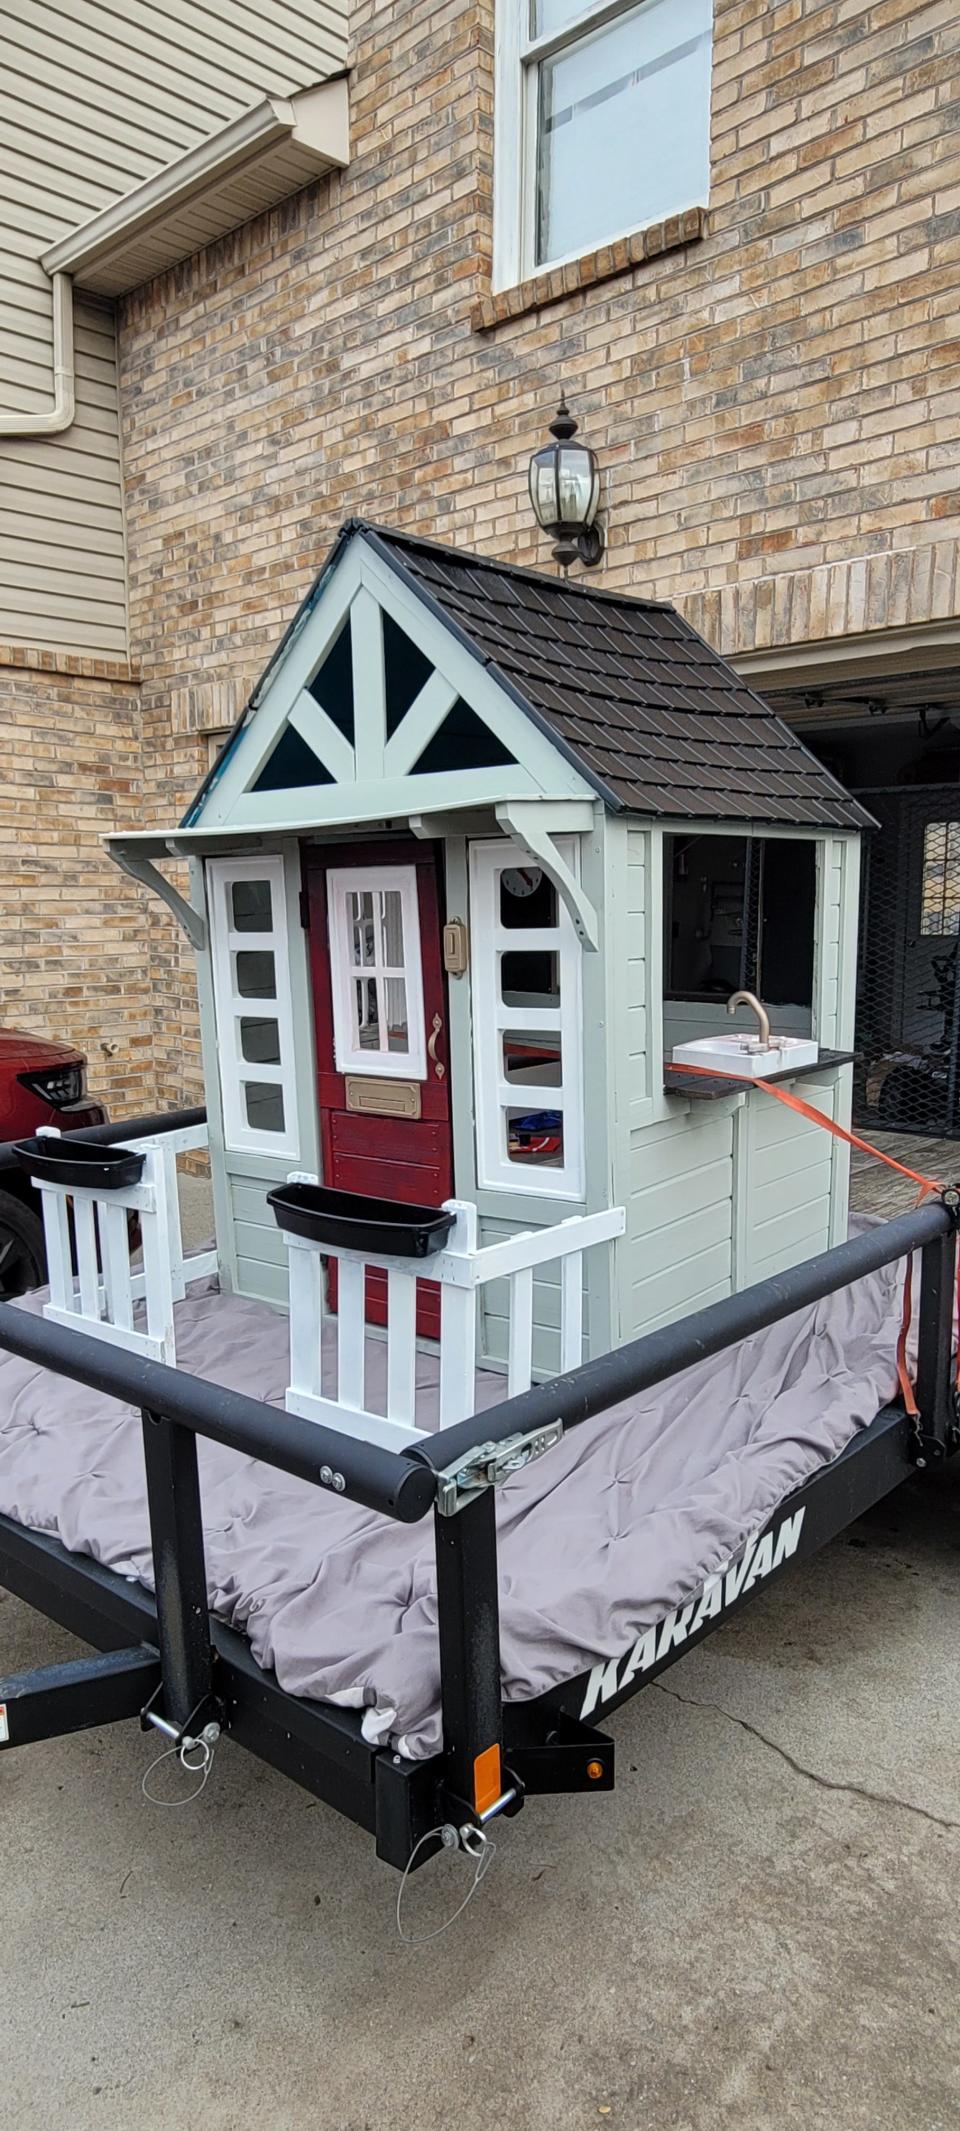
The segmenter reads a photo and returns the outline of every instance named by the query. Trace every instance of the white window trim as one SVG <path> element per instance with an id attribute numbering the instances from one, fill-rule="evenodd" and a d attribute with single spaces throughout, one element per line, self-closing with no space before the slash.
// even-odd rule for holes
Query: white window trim
<path id="1" fill-rule="evenodd" d="M 582 247 L 538 263 L 535 258 L 538 64 L 591 30 L 600 29 L 638 5 L 640 0 L 590 0 L 564 28 L 536 39 L 525 34 L 523 24 L 529 20 L 529 0 L 496 0 L 494 135 L 493 262 L 492 287 L 494 294 L 549 272 L 582 256 Z M 597 248 L 606 248 L 663 219 L 660 215 L 648 223 L 633 221 L 597 239 Z M 707 197 L 682 199 L 670 210 L 672 216 L 709 203 Z"/>
<path id="2" fill-rule="evenodd" d="M 294 1041 L 284 860 L 279 856 L 208 861 L 207 871 L 210 896 L 210 929 L 219 1069 L 225 1147 L 230 1151 L 255 1153 L 285 1159 L 299 1155 L 299 1142 Z M 269 880 L 274 924 L 269 932 L 235 931 L 231 923 L 229 893 L 235 882 Z M 241 998 L 234 985 L 232 957 L 236 951 L 271 951 L 275 960 L 276 999 Z M 248 1081 L 275 1083 L 282 1091 L 285 1125 L 281 1134 L 251 1128 L 244 1113 L 243 1085 Z M 275 1019 L 279 1027 L 280 1065 L 259 1065 L 243 1059 L 240 1050 L 240 1020 L 254 1018 Z"/>
<path id="3" fill-rule="evenodd" d="M 392 866 L 330 869 L 327 876 L 328 916 L 334 1031 L 334 1053 L 337 1070 L 423 1081 L 428 1077 L 422 977 L 419 905 L 415 865 Z M 351 982 L 365 972 L 351 962 L 345 903 L 349 894 L 379 890 L 395 890 L 400 894 L 404 947 L 404 976 L 410 1049 L 403 1053 L 371 1052 L 354 1044 Z"/>
<path id="4" fill-rule="evenodd" d="M 496 897 L 497 876 L 506 867 L 528 865 L 530 856 L 520 844 L 502 838 L 472 842 L 469 848 L 471 968 L 476 1134 L 477 1186 L 533 1196 L 582 1201 L 584 1194 L 583 1033 L 581 976 L 582 950 L 566 905 L 558 894 L 558 924 L 547 933 L 539 929 L 534 937 L 559 956 L 561 1008 L 508 1008 L 503 1004 L 498 978 L 499 954 L 521 949 L 532 935 L 500 929 Z M 502 1037 L 520 1018 L 526 1026 L 556 1024 L 560 1037 L 562 1091 L 531 1087 L 529 1104 L 522 1103 L 522 1091 L 503 1080 L 501 1069 Z M 503 1125 L 505 1109 L 545 1107 L 562 1108 L 564 1123 L 564 1161 L 562 1166 L 525 1170 L 522 1164 L 508 1160 Z M 573 836 L 555 838 L 557 853 L 578 877 L 579 841 Z"/>

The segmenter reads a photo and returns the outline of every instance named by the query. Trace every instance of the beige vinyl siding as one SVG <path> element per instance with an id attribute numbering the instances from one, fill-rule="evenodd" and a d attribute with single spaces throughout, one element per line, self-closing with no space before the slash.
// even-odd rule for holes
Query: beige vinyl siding
<path id="1" fill-rule="evenodd" d="M 25 417 L 49 410 L 54 392 L 51 285 L 38 257 L 56 241 L 271 94 L 285 96 L 327 78 L 345 65 L 347 0 L 271 0 L 271 5 L 194 5 L 191 0 L 153 0 L 146 10 L 134 0 L 75 0 L 57 9 L 40 0 L 0 0 L 0 40 L 4 55 L 0 103 L 0 410 Z M 93 657 L 127 657 L 123 533 L 114 322 L 111 308 L 79 293 L 75 298 L 76 420 L 58 436 L 0 439 L 0 642 Z"/>

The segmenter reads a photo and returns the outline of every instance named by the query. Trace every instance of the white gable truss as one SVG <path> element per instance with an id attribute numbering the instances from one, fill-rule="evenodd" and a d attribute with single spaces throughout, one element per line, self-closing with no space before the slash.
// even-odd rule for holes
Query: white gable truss
<path id="1" fill-rule="evenodd" d="M 535 800 L 594 801 L 596 792 L 581 773 L 497 683 L 483 664 L 357 532 L 353 535 L 255 694 L 246 719 L 228 744 L 184 826 L 266 830 L 357 823 L 465 807 L 505 807 Z M 398 642 L 391 625 L 402 632 L 419 686 L 401 715 L 389 715 L 391 647 Z M 323 668 L 341 640 L 341 663 L 349 646 L 350 716 L 325 709 Z M 485 767 L 443 767 L 443 730 L 451 716 L 468 727 L 477 754 L 487 757 Z M 313 758 L 319 766 L 316 783 L 308 781 Z"/>

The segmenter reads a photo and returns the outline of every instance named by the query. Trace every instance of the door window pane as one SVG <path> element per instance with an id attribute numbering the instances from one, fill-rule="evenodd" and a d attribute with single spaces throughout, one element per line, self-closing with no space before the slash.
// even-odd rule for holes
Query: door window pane
<path id="1" fill-rule="evenodd" d="M 373 899 L 370 893 L 352 893 L 348 900 L 352 947 L 352 960 L 355 965 L 371 966 L 375 960 L 375 941 L 373 917 Z"/>
<path id="2" fill-rule="evenodd" d="M 707 198 L 709 169 L 710 0 L 648 0 L 646 5 L 571 43 L 539 66 L 536 264 L 586 252 L 620 233 L 670 215 Z"/>
<path id="3" fill-rule="evenodd" d="M 251 879 L 233 882 L 230 890 L 232 927 L 237 932 L 258 932 L 269 933 L 273 928 L 271 882 L 265 879 Z"/>
<path id="4" fill-rule="evenodd" d="M 362 1049 L 376 1051 L 381 1049 L 378 994 L 376 981 L 373 977 L 355 980 L 356 1039 Z"/>
<path id="5" fill-rule="evenodd" d="M 242 1017 L 239 1021 L 240 1046 L 242 1059 L 257 1064 L 280 1064 L 281 1060 L 279 1025 L 275 1019 Z"/>
<path id="6" fill-rule="evenodd" d="M 408 1051 L 409 1045 L 406 998 L 406 986 L 403 979 L 389 977 L 384 980 L 385 1001 L 387 1020 L 387 1047 L 389 1051 L 402 1054 Z"/>
<path id="7" fill-rule="evenodd" d="M 380 959 L 383 966 L 402 969 L 404 964 L 402 906 L 398 890 L 379 891 L 378 898 L 380 909 Z"/>
<path id="8" fill-rule="evenodd" d="M 282 1089 L 278 1084 L 252 1081 L 245 1081 L 243 1085 L 244 1104 L 247 1122 L 252 1130 L 268 1133 L 282 1133 L 284 1129 L 284 1106 Z"/>
<path id="9" fill-rule="evenodd" d="M 237 994 L 243 998 L 255 998 L 272 999 L 276 997 L 276 970 L 274 954 L 271 950 L 238 950 L 235 955 L 236 986 Z"/>

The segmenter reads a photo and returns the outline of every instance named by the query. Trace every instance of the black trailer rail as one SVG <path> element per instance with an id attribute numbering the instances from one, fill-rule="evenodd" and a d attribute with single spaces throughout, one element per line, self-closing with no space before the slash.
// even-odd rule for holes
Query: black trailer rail
<path id="1" fill-rule="evenodd" d="M 378 1855 L 401 1870 L 431 1854 L 430 1832 L 447 1825 L 469 1834 L 538 1793 L 609 1790 L 614 1782 L 614 1743 L 592 1720 L 617 1708 L 793 1563 L 812 1554 L 913 1473 L 942 1465 L 960 1443 L 952 1358 L 957 1216 L 956 1194 L 949 1193 L 789 1270 L 396 1454 L 1 1303 L 0 1347 L 140 1410 L 156 1596 L 49 1537 L 0 1516 L 0 1584 L 91 1645 L 95 1655 L 0 1680 L 0 1750 L 133 1717 L 180 1747 L 226 1734 L 374 1835 Z M 550 1449 L 569 1428 L 916 1250 L 921 1260 L 916 1416 L 894 1402 L 786 1500 L 729 1566 L 625 1652 L 609 1653 L 578 1678 L 524 1704 L 502 1701 L 495 1499 L 497 1484 Z M 246 1640 L 208 1612 L 196 1438 L 202 1435 L 405 1524 L 434 1516 L 443 1745 L 440 1754 L 414 1763 L 363 1739 L 359 1714 L 289 1695 L 255 1660 Z M 137 1137 L 199 1121 L 197 1111 L 103 1127 L 78 1136 L 104 1140 Z"/>

